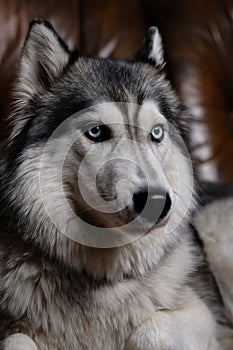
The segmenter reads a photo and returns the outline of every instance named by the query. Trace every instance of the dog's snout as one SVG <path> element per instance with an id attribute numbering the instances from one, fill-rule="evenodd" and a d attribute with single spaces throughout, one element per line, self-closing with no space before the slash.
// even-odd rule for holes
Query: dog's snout
<path id="1" fill-rule="evenodd" d="M 138 192 L 134 193 L 133 198 L 134 209 L 137 214 L 142 216 L 145 220 L 149 222 L 153 222 L 157 224 L 161 223 L 167 218 L 171 208 L 172 203 L 171 198 L 168 192 L 156 189 L 149 190 L 145 189 L 147 190 L 142 190 Z"/>

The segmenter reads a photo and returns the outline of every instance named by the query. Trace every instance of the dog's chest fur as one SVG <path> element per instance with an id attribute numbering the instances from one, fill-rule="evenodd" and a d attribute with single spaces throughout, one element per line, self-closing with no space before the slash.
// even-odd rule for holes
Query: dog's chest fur
<path id="1" fill-rule="evenodd" d="M 21 332 L 27 334 L 32 337 L 41 350 L 49 349 L 60 350 L 67 348 L 72 350 L 83 349 L 122 349 L 127 339 L 132 333 L 136 329 L 159 310 L 176 310 L 186 297 L 184 289 L 191 268 L 190 264 L 184 266 L 183 260 L 186 248 L 185 246 L 175 248 L 172 254 L 165 256 L 160 266 L 142 277 L 138 276 L 129 276 L 122 280 L 109 282 L 104 280 L 95 281 L 84 273 L 67 272 L 44 260 L 33 259 L 32 255 L 25 252 L 21 257 L 16 255 L 8 259 L 6 267 L 1 271 L 2 277 L 1 289 L 7 302 L 8 307 L 7 314 L 19 315 L 12 320 L 13 329 L 10 318 L 2 324 L 1 339 L 12 333 Z M 24 274 L 23 280 L 14 277 L 19 275 L 23 268 Z"/>

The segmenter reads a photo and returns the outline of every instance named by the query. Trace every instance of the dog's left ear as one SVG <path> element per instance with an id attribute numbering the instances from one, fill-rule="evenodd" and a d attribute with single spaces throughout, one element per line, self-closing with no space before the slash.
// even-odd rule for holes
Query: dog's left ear
<path id="1" fill-rule="evenodd" d="M 68 62 L 70 57 L 70 52 L 66 45 L 56 32 L 50 23 L 44 20 L 35 20 L 30 23 L 28 34 L 21 54 L 21 58 L 19 66 L 17 91 L 16 92 L 16 97 L 20 105 L 26 104 L 31 97 L 49 87 L 56 78 L 60 76 Z"/>
<path id="2" fill-rule="evenodd" d="M 164 54 L 161 35 L 160 34 L 157 27 L 150 27 L 145 38 L 142 46 L 136 55 L 135 58 L 136 61 L 139 61 L 152 64 L 159 68 L 163 68 L 165 64 L 164 58 Z"/>

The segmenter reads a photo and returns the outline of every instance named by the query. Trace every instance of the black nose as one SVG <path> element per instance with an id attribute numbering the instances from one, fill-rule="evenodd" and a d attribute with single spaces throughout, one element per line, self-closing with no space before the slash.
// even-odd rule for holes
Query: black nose
<path id="1" fill-rule="evenodd" d="M 134 209 L 138 215 L 140 215 L 149 222 L 153 222 L 157 224 L 163 221 L 164 218 L 166 218 L 171 208 L 171 203 L 172 205 L 171 199 L 168 193 L 164 191 L 154 189 L 149 191 L 145 190 L 134 193 L 133 197 Z"/>

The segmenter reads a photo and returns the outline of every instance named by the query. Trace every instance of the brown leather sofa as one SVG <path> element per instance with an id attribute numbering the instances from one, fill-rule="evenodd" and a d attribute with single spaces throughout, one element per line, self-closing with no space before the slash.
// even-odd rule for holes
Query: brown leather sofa
<path id="1" fill-rule="evenodd" d="M 163 36 L 168 75 L 184 104 L 188 107 L 187 118 L 190 124 L 190 146 L 200 177 L 212 180 L 223 180 L 233 183 L 233 0 L 227 0 L 78 0 L 68 0 L 64 1 L 50 0 L 0 0 L 0 110 L 1 122 L 0 135 L 2 139 L 6 137 L 8 128 L 7 117 L 10 113 L 14 81 L 19 53 L 25 37 L 29 21 L 36 17 L 43 17 L 52 22 L 58 32 L 68 43 L 72 47 L 78 47 L 82 54 L 131 58 L 140 45 L 147 27 L 151 25 L 158 25 Z"/>

